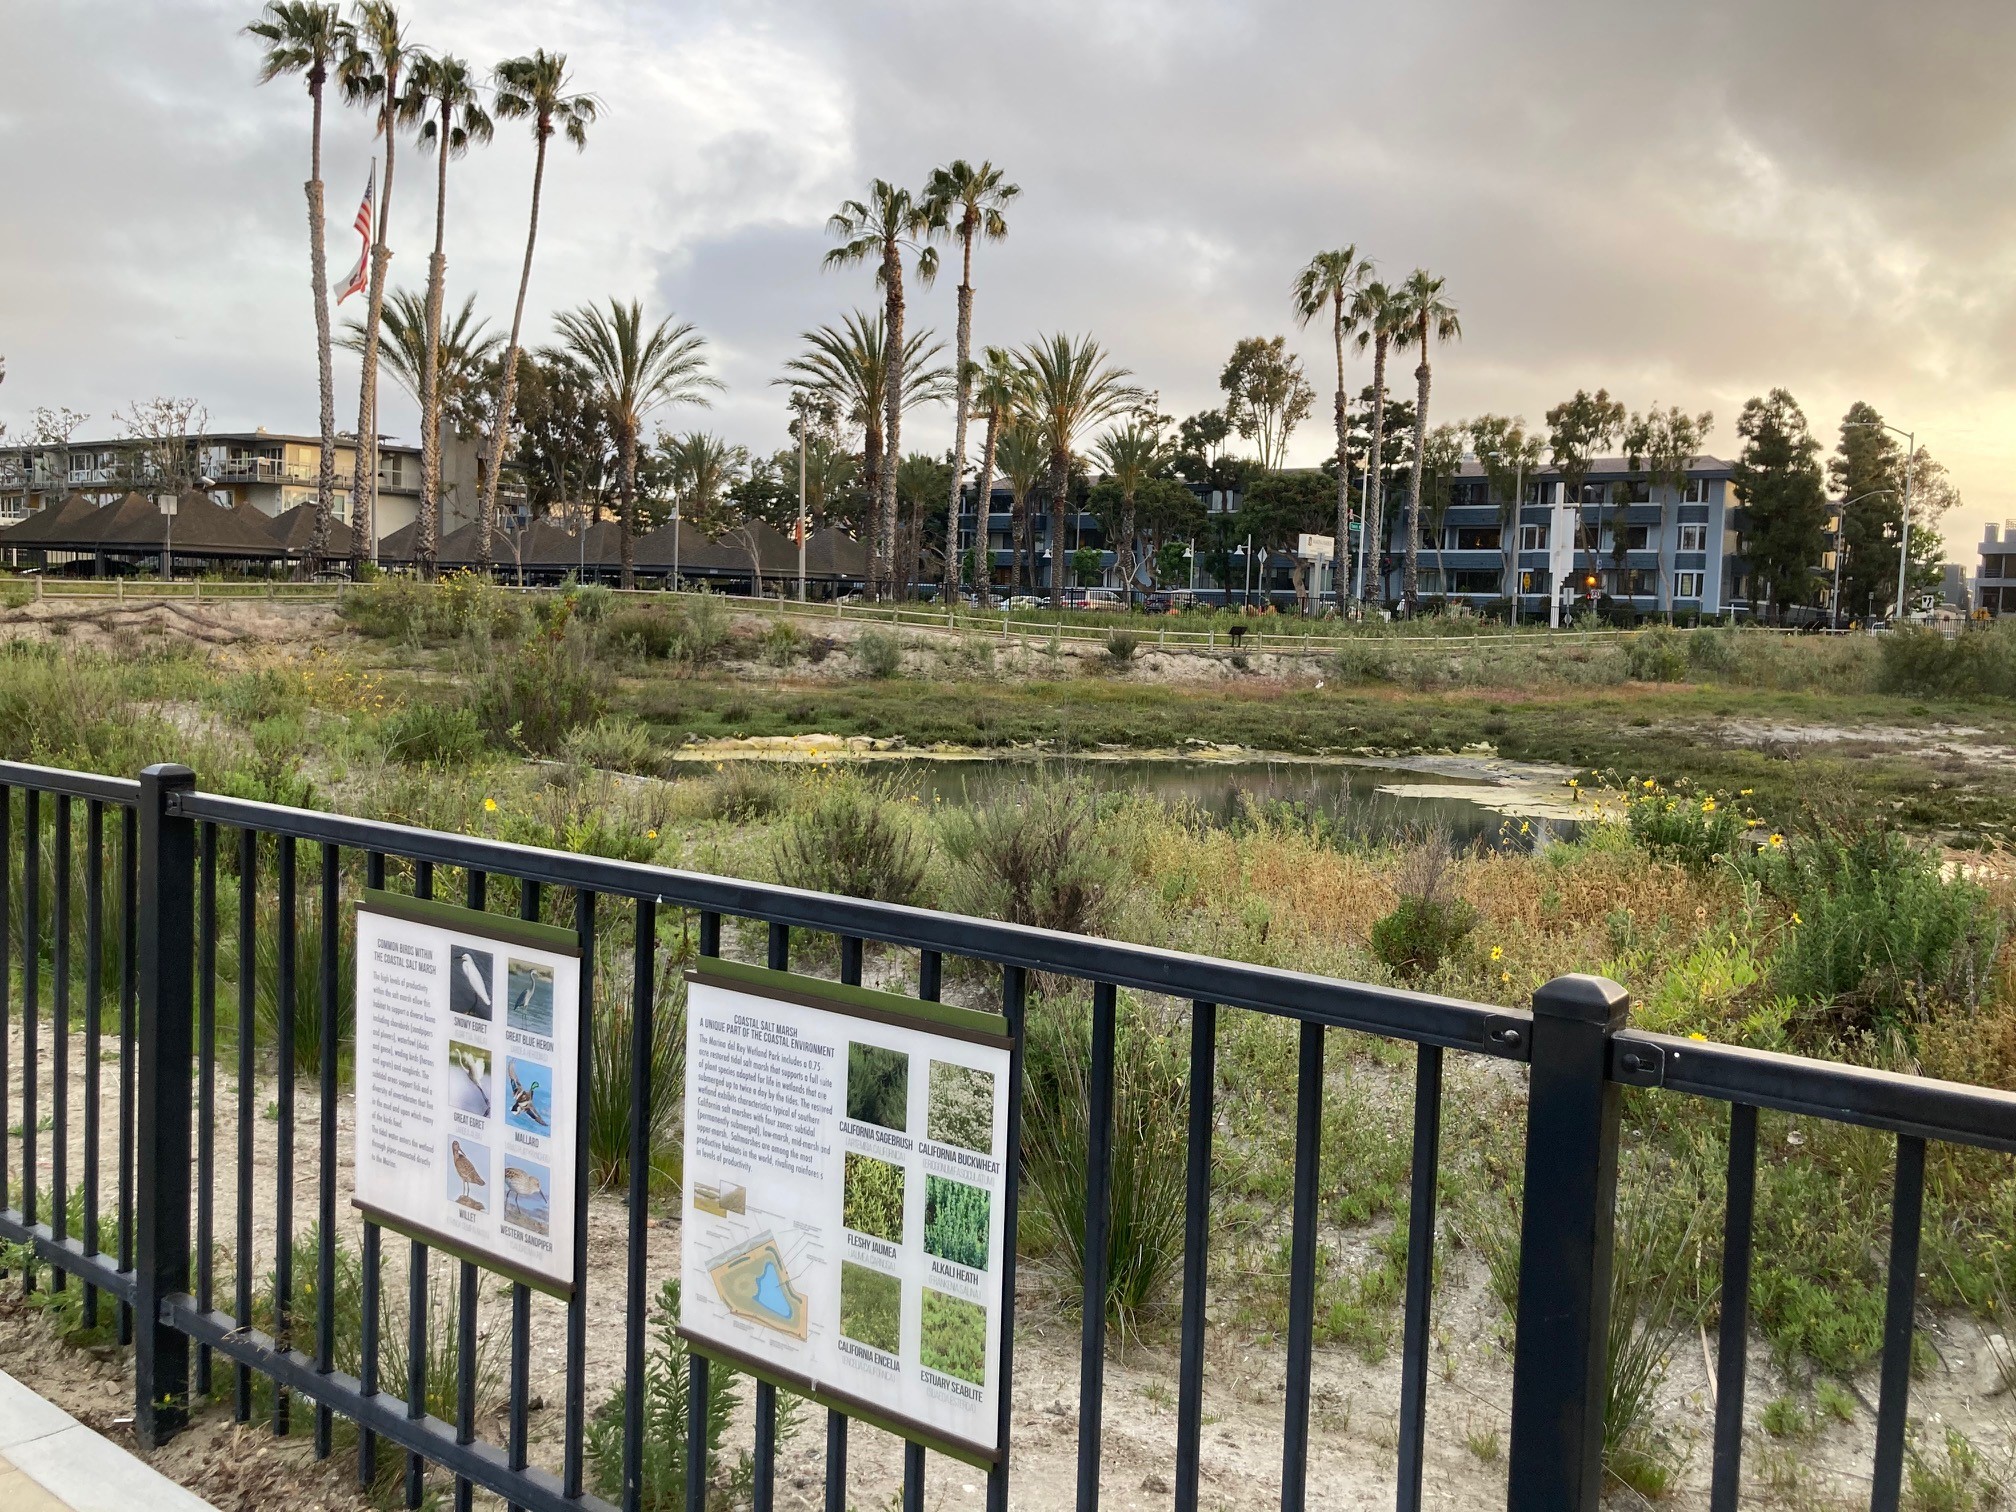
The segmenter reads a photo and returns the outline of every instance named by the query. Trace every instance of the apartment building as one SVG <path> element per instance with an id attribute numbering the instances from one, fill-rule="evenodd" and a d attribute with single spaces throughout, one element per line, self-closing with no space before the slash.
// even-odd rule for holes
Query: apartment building
<path id="1" fill-rule="evenodd" d="M 259 430 L 190 436 L 181 440 L 179 461 L 166 465 L 175 443 L 139 442 L 130 438 L 0 446 L 0 525 L 13 523 L 75 492 L 101 505 L 114 503 L 132 491 L 149 492 L 169 473 L 207 480 L 204 491 L 220 505 L 249 507 L 275 517 L 316 498 L 320 449 L 317 437 Z M 418 447 L 380 440 L 376 532 L 380 540 L 418 519 L 422 456 Z M 483 460 L 473 438 L 445 437 L 442 452 L 443 532 L 474 521 L 480 501 Z M 357 451 L 354 436 L 343 436 L 335 445 L 335 511 L 338 518 L 351 524 Z"/>
<path id="2" fill-rule="evenodd" d="M 1979 563 L 1974 576 L 1972 608 L 1992 616 L 2016 616 L 2016 519 L 1999 526 L 1987 524 L 1979 551 Z"/>

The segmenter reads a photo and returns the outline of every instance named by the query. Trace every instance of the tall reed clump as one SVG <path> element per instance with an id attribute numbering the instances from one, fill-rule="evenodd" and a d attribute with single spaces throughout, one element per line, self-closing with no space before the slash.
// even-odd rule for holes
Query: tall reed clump
<path id="1" fill-rule="evenodd" d="M 1373 924 L 1369 941 L 1373 954 L 1397 975 L 1409 980 L 1432 976 L 1478 924 L 1477 909 L 1454 893 L 1454 849 L 1447 829 L 1431 828 L 1404 854 L 1396 883 L 1399 898 L 1393 910 Z"/>
<path id="2" fill-rule="evenodd" d="M 1105 1291 L 1107 1319 L 1123 1328 L 1166 1302 L 1182 1253 L 1186 1170 L 1187 1062 L 1180 1048 L 1188 1040 L 1176 1013 L 1160 1013 L 1129 1001 L 1117 1012 L 1109 1244 Z M 1086 1166 L 1092 1086 L 1090 1015 L 1083 1004 L 1048 997 L 1036 1000 L 1028 1016 L 1022 1147 L 1023 1169 L 1033 1200 L 1024 1235 L 1034 1252 L 1054 1251 L 1080 1294 L 1085 1283 Z"/>
<path id="3" fill-rule="evenodd" d="M 949 905 L 956 911 L 1015 923 L 1079 933 L 1099 933 L 1111 920 L 1124 876 L 1121 859 L 1099 830 L 1098 809 L 1088 784 L 1045 778 L 1000 791 L 985 802 L 946 814 L 940 825 L 940 842 L 952 864 Z"/>
<path id="4" fill-rule="evenodd" d="M 597 977 L 592 1021 L 589 1025 L 591 1068 L 588 1107 L 588 1142 L 591 1179 L 601 1188 L 623 1188 L 629 1181 L 633 1127 L 641 1119 L 649 1157 L 651 1184 L 678 1186 L 684 1177 L 679 1116 L 684 1087 L 684 1020 L 686 995 L 681 952 L 660 950 L 662 964 L 652 984 L 652 1031 L 647 1048 L 650 1095 L 641 1113 L 633 1107 L 632 1090 L 636 1043 L 632 979 L 607 971 Z"/>
<path id="5" fill-rule="evenodd" d="M 814 780 L 809 799 L 795 808 L 775 846 L 774 859 L 779 880 L 790 886 L 897 904 L 913 904 L 921 900 L 928 869 L 929 845 L 907 811 L 909 806 L 885 780 L 836 771 Z"/>
<path id="6" fill-rule="evenodd" d="M 558 619 L 515 646 L 496 646 L 486 640 L 471 644 L 466 670 L 477 720 L 493 743 L 537 755 L 552 755 L 559 751 L 570 732 L 599 718 L 607 701 L 607 672 L 596 662 L 591 634 L 578 620 Z"/>
<path id="7" fill-rule="evenodd" d="M 316 1075 L 321 1065 L 323 935 L 318 892 L 303 879 L 298 882 L 294 966 L 290 993 L 282 993 L 279 903 L 272 891 L 275 863 L 269 856 L 263 863 L 254 962 L 256 1040 L 264 1053 L 278 1055 L 283 1013 L 291 1016 L 294 1070 L 301 1078 Z M 334 1006 L 339 1082 L 347 1080 L 354 1043 L 355 931 L 339 921 L 334 977 Z"/>
<path id="8" fill-rule="evenodd" d="M 186 758 L 187 743 L 159 713 L 136 698 L 122 669 L 98 653 L 65 655 L 52 645 L 13 641 L 0 648 L 0 759 L 29 761 L 127 777 L 154 761 Z"/>

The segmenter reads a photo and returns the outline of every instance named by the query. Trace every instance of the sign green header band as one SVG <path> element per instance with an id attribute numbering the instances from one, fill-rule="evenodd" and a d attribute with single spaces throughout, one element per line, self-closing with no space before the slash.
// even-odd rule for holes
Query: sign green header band
<path id="1" fill-rule="evenodd" d="M 358 909 L 467 934 L 577 958 L 581 955 L 579 937 L 571 930 L 556 926 L 375 889 L 364 889 L 356 905 Z"/>
<path id="2" fill-rule="evenodd" d="M 735 962 L 717 957 L 702 957 L 687 973 L 687 978 L 801 1004 L 912 1027 L 949 1033 L 956 1037 L 1005 1049 L 1012 1047 L 1008 1023 L 1001 1015 Z"/>

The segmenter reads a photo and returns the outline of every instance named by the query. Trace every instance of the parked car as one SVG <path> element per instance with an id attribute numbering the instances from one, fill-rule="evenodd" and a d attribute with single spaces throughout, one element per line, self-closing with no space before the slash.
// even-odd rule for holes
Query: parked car
<path id="1" fill-rule="evenodd" d="M 1002 602 L 1002 607 L 1009 610 L 1034 610 L 1047 607 L 1048 603 L 1047 599 L 1032 594 L 1016 594 Z"/>
<path id="2" fill-rule="evenodd" d="M 1066 589 L 1063 596 L 1064 608 L 1086 611 L 1119 611 L 1125 608 L 1125 601 L 1117 590 L 1101 588 Z"/>

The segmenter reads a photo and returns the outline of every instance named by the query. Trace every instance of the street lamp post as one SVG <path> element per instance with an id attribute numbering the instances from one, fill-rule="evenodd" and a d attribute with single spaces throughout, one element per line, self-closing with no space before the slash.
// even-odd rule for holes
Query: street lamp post
<path id="1" fill-rule="evenodd" d="M 1906 614 L 1906 594 L 1909 562 L 1910 510 L 1912 475 L 1915 469 L 1915 433 L 1884 421 L 1849 421 L 1844 428 L 1882 428 L 1906 437 L 1907 444 L 1901 505 L 1900 555 L 1897 596 L 1893 622 Z"/>
<path id="2" fill-rule="evenodd" d="M 1848 508 L 1867 499 L 1893 493 L 1892 489 L 1878 489 L 1867 492 L 1843 503 L 1838 507 L 1835 535 L 1835 557 L 1832 592 L 1830 596 L 1830 628 L 1839 630 L 1839 606 L 1843 532 L 1845 527 L 1845 516 Z"/>

